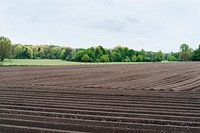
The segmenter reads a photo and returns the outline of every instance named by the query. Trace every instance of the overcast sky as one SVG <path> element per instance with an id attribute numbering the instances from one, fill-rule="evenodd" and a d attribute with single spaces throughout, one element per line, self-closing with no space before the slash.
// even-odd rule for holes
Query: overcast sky
<path id="1" fill-rule="evenodd" d="M 165 52 L 178 51 L 181 44 L 186 43 L 193 48 L 197 48 L 200 43 L 200 0 L 0 0 L 0 36 L 5 36 L 11 39 L 12 43 L 33 44 L 51 44 L 65 46 L 69 46 L 75 48 L 81 48 L 79 47 L 87 48 L 93 46 L 101 45 L 107 48 L 112 48 L 118 45 L 121 45 L 138 50 L 144 49 L 147 50 L 156 51 L 161 50 Z"/>

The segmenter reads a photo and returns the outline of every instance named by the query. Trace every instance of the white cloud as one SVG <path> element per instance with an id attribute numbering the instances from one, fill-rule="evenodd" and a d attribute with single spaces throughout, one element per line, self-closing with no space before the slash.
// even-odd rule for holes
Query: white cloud
<path id="1" fill-rule="evenodd" d="M 0 14 L 1 35 L 9 37 L 14 43 L 27 43 L 34 44 L 38 43 L 55 44 L 63 45 L 67 44 L 72 47 L 88 47 L 99 44 L 109 48 L 113 47 L 119 44 L 122 44 L 134 49 L 143 49 L 156 51 L 161 50 L 168 52 L 171 51 L 178 51 L 181 43 L 188 43 L 191 47 L 196 48 L 199 42 L 200 29 L 199 25 L 200 21 L 200 8 L 199 10 L 200 1 L 196 0 L 164 0 L 160 1 L 156 0 L 79 0 L 17 0 L 0 0 L 1 3 Z"/>

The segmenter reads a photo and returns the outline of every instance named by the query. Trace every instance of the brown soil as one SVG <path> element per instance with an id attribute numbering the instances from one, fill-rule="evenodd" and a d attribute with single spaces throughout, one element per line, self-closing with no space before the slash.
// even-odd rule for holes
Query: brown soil
<path id="1" fill-rule="evenodd" d="M 147 133 L 168 132 L 172 133 L 179 132 L 191 132 L 196 133 L 200 132 L 200 63 L 190 63 L 162 63 L 135 65 L 99 65 L 77 66 L 45 66 L 23 67 L 0 67 L 0 132 L 12 133 L 17 132 L 25 132 L 36 133 L 41 132 L 60 133 L 87 132 L 108 133 L 112 132 L 117 133 L 123 133 L 142 132 Z"/>

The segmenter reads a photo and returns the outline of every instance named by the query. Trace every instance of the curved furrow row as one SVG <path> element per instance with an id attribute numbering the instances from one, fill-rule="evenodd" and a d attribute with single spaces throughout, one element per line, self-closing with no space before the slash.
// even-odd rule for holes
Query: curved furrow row
<path id="1" fill-rule="evenodd" d="M 200 97 L 200 93 L 196 92 L 188 92 L 187 90 L 187 93 L 183 92 L 172 92 L 154 91 L 144 91 L 142 94 L 140 90 L 136 90 L 132 92 L 135 92 L 133 93 L 130 91 L 120 91 L 123 93 L 119 95 L 120 89 L 118 93 L 113 92 L 113 94 L 107 93 L 103 92 L 105 91 L 96 92 L 88 91 L 88 93 L 84 92 L 86 90 L 81 90 L 74 92 L 64 91 L 58 90 L 54 91 L 48 90 L 50 91 L 39 91 L 37 90 L 35 91 L 31 89 L 21 90 L 16 89 L 14 90 L 3 90 L 2 88 L 2 92 L 0 94 L 21 95 L 27 95 L 31 94 L 35 96 L 39 95 L 43 95 L 43 97 L 53 96 L 57 97 L 56 96 L 62 97 L 63 95 L 64 97 L 69 96 L 83 96 L 97 98 L 105 98 L 103 97 L 110 98 L 119 98 L 120 100 L 123 99 L 130 99 L 138 97 L 139 98 L 149 98 L 154 99 L 152 98 L 163 99 L 171 99 L 175 100 L 178 99 L 182 100 L 195 99 L 195 100 L 199 98 Z M 106 92 L 109 90 L 105 90 Z M 184 98 L 187 97 L 187 99 Z M 111 90 L 110 92 L 112 92 Z"/>
<path id="2" fill-rule="evenodd" d="M 4 109 L 10 109 L 27 110 L 44 111 L 51 112 L 64 113 L 83 114 L 99 115 L 112 116 L 125 117 L 142 118 L 161 119 L 169 120 L 186 121 L 192 121 L 199 122 L 200 120 L 200 118 L 197 116 L 184 116 L 187 115 L 183 112 L 178 113 L 184 115 L 176 115 L 172 113 L 174 112 L 167 113 L 169 114 L 164 113 L 164 109 L 162 114 L 157 114 L 156 115 L 155 110 L 152 112 L 145 112 L 138 109 L 136 110 L 129 110 L 123 111 L 123 109 L 113 109 L 97 108 L 81 107 L 71 106 L 67 108 L 57 108 L 42 106 L 34 106 L 36 105 L 28 106 L 23 106 L 17 105 L 19 106 L 13 105 L 2 105 L 1 108 L 2 110 L 0 111 L 1 113 L 5 113 L 7 111 Z M 7 113 L 9 113 L 8 111 Z"/>
<path id="3" fill-rule="evenodd" d="M 31 131 L 35 132 L 40 129 L 45 132 L 53 132 L 51 131 L 59 132 L 66 131 L 99 132 L 130 132 L 177 132 L 198 132 L 200 129 L 200 116 L 199 107 L 198 103 L 192 105 L 192 100 L 187 101 L 183 104 L 179 103 L 169 103 L 163 99 L 162 99 L 167 104 L 156 102 L 141 101 L 137 103 L 132 101 L 125 101 L 115 100 L 120 96 L 113 96 L 114 100 L 110 99 L 101 99 L 102 94 L 98 95 L 98 99 L 95 99 L 95 97 L 89 97 L 89 99 L 79 98 L 79 93 L 76 97 L 76 94 L 71 94 L 71 98 L 64 97 L 65 93 L 59 99 L 59 95 L 54 95 L 50 99 L 50 95 L 45 97 L 34 95 L 25 96 L 21 95 L 21 97 L 18 95 L 1 95 L 0 102 L 0 126 L 2 131 L 8 131 L 9 124 L 14 129 L 12 130 L 17 130 L 17 128 L 22 131 Z M 126 97 L 122 95 L 121 97 Z"/>
<path id="4" fill-rule="evenodd" d="M 188 102 L 188 100 L 186 99 L 173 100 L 170 98 L 171 99 L 162 98 L 164 99 L 159 98 L 155 98 L 151 97 L 150 99 L 146 97 L 134 97 L 130 98 L 126 97 L 127 98 L 121 97 L 103 97 L 103 94 L 102 97 L 86 96 L 81 95 L 77 96 L 69 95 L 48 95 L 44 96 L 44 94 L 39 94 L 35 95 L 35 93 L 31 94 L 26 94 L 22 93 L 14 94 L 16 93 L 9 94 L 11 93 L 2 93 L 4 94 L 0 94 L 0 98 L 5 99 L 3 98 L 18 99 L 25 99 L 23 100 L 30 99 L 37 99 L 56 100 L 57 102 L 62 101 L 62 102 L 66 100 L 78 101 L 82 100 L 81 101 L 89 100 L 90 101 L 104 102 L 121 103 L 127 103 L 142 102 L 153 103 L 157 103 L 170 104 L 179 103 L 179 105 L 196 105 L 198 106 L 200 102 L 200 100 L 195 99 L 193 100 L 189 100 L 192 102 Z"/>
<path id="5" fill-rule="evenodd" d="M 114 103 L 99 102 L 85 101 L 65 101 L 61 103 L 55 103 L 58 105 L 73 105 L 71 104 L 78 105 L 86 105 L 99 106 L 110 107 L 114 107 L 118 108 L 116 107 L 131 108 L 135 108 L 139 107 L 144 108 L 150 108 L 167 109 L 178 110 L 180 109 L 196 111 L 200 110 L 200 108 L 199 106 L 195 107 L 197 106 L 192 107 L 194 106 L 176 106 L 179 104 L 175 105 L 171 105 L 157 104 L 159 105 L 140 103 L 142 104 L 138 103 L 133 103 L 129 104 L 131 103 L 126 104 Z M 33 100 L 29 99 L 25 101 L 28 103 L 28 102 L 31 103 L 37 103 L 41 101 L 41 102 L 46 104 L 50 104 L 53 102 L 46 100 Z M 13 103 L 15 102 L 20 103 L 24 101 L 24 99 L 12 99 L 8 98 L 8 99 L 2 101 L 6 102 L 5 101 L 9 103 Z"/>
<path id="6" fill-rule="evenodd" d="M 88 132 L 95 132 L 99 133 L 103 131 L 104 132 L 114 132 L 112 131 L 121 132 L 123 131 L 128 132 L 132 132 L 135 131 L 130 129 L 124 128 L 126 129 L 114 127 L 99 126 L 95 125 L 96 123 L 91 124 L 93 125 L 84 124 L 84 123 L 80 121 L 76 121 L 80 123 L 81 124 L 74 123 L 68 122 L 70 123 L 60 123 L 52 121 L 44 121 L 46 122 L 39 120 L 41 119 L 34 120 L 30 120 L 18 119 L 14 118 L 12 119 L 0 118 L 0 122 L 3 124 L 9 125 L 8 124 L 12 125 L 21 126 L 34 127 L 38 127 L 44 129 L 48 128 L 50 131 L 53 130 L 64 130 L 75 132 L 75 131 Z M 84 121 L 85 123 L 88 121 Z"/>
<path id="7" fill-rule="evenodd" d="M 156 123 L 151 124 L 139 123 L 130 123 L 116 122 L 102 121 L 104 122 L 99 121 L 89 120 L 72 120 L 66 121 L 68 120 L 62 121 L 57 121 L 57 119 L 48 119 L 43 120 L 42 118 L 34 120 L 30 120 L 24 119 L 15 118 L 16 116 L 12 118 L 0 118 L 0 122 L 3 124 L 10 124 L 15 125 L 22 126 L 26 125 L 27 126 L 43 128 L 57 129 L 68 130 L 76 131 L 95 132 L 133 132 L 137 131 L 144 132 L 153 132 L 158 131 L 162 132 L 164 131 L 168 131 L 168 132 L 172 130 L 175 131 L 188 132 L 188 131 L 192 132 L 196 132 L 199 131 L 200 127 L 182 126 L 164 125 Z"/>
<path id="8" fill-rule="evenodd" d="M 8 113 L 13 112 L 17 113 L 20 111 L 31 111 L 44 112 L 44 110 L 47 114 L 48 112 L 59 113 L 71 114 L 78 115 L 78 114 L 83 115 L 105 116 L 109 116 L 114 117 L 112 116 L 123 118 L 127 118 L 125 119 L 132 118 L 138 118 L 143 119 L 141 118 L 148 119 L 168 120 L 173 121 L 185 121 L 185 122 L 189 121 L 200 122 L 200 116 L 195 116 L 192 115 L 188 116 L 188 113 L 179 113 L 179 115 L 176 115 L 171 112 L 169 113 L 168 111 L 167 113 L 163 111 L 163 113 L 161 114 L 154 112 L 156 111 L 150 112 L 146 112 L 139 110 L 132 110 L 128 112 L 122 112 L 122 110 L 113 110 L 115 111 L 109 110 L 103 110 L 96 108 L 96 110 L 84 109 L 67 109 L 44 107 L 26 106 L 21 106 L 5 105 L 0 107 L 1 111 L 0 112 L 3 113 Z"/>
<path id="9" fill-rule="evenodd" d="M 74 131 L 60 130 L 45 128 L 32 127 L 24 126 L 19 126 L 7 124 L 0 124 L 0 133 L 12 133 L 13 131 L 19 133 L 40 133 L 38 132 L 47 133 L 90 133 L 88 132 L 82 132 Z"/>
<path id="10" fill-rule="evenodd" d="M 116 100 L 111 100 L 95 99 L 73 98 L 70 97 L 60 98 L 44 97 L 22 96 L 9 97 L 9 95 L 0 95 L 0 101 L 20 100 L 29 101 L 52 102 L 61 103 L 63 104 L 71 102 L 82 102 L 99 103 L 109 103 L 121 105 L 121 104 L 126 105 L 136 105 L 147 104 L 151 105 L 172 106 L 177 106 L 177 104 L 181 107 L 185 107 L 200 108 L 199 101 L 194 102 L 190 103 L 173 102 L 167 102 L 162 101 L 162 103 L 161 103 L 157 101 L 150 101 L 134 100 L 130 101 Z"/>
<path id="11" fill-rule="evenodd" d="M 100 108 L 93 107 L 95 108 L 89 107 L 79 107 L 71 106 L 67 108 L 53 108 L 54 111 L 55 109 L 58 113 L 60 112 L 71 113 L 78 114 L 76 113 L 89 114 L 98 115 L 98 114 L 114 116 L 124 116 L 128 117 L 127 115 L 129 114 L 135 118 L 142 118 L 140 117 L 149 118 L 156 118 L 163 119 L 161 118 L 175 120 L 173 119 L 180 120 L 186 120 L 199 121 L 199 115 L 197 115 L 193 112 L 188 113 L 188 112 L 175 112 L 164 110 L 166 111 L 158 110 L 152 110 L 146 111 L 143 109 L 126 110 L 122 108 L 120 109 L 114 109 Z M 10 111 L 14 112 L 12 109 L 1 108 L 0 112 L 2 113 Z M 35 107 L 40 107 L 45 109 L 46 108 L 51 108 L 48 106 L 44 106 L 46 105 L 41 106 L 37 106 L 33 105 Z M 15 110 L 14 110 L 15 113 L 17 111 Z M 25 106 L 26 107 L 29 105 Z M 123 111 L 124 110 L 126 111 Z"/>
<path id="12" fill-rule="evenodd" d="M 38 67 L 0 67 L 0 133 L 9 133 L 22 132 L 36 133 L 40 132 L 47 133 L 87 133 L 91 132 L 96 133 L 156 133 L 164 133 L 168 132 L 173 133 L 200 133 L 200 63 L 188 63 L 159 63 L 143 65 L 110 65 L 84 66 Z"/>
<path id="13" fill-rule="evenodd" d="M 68 110 L 72 109 L 79 110 L 87 110 L 88 107 L 88 110 L 95 111 L 102 110 L 100 111 L 122 112 L 123 114 L 123 109 L 125 113 L 143 114 L 156 115 L 167 115 L 174 116 L 191 117 L 199 117 L 200 114 L 198 112 L 190 111 L 185 111 L 181 110 L 181 111 L 176 110 L 158 109 L 142 108 L 138 107 L 134 108 L 114 107 L 104 106 L 103 107 L 101 106 L 83 105 L 75 105 L 73 104 L 67 105 L 63 106 L 65 105 L 50 104 L 42 103 L 44 104 L 34 103 L 36 104 L 32 103 L 33 104 L 29 103 L 25 102 L 26 103 L 5 103 L 5 105 L 10 105 L 23 106 L 27 106 L 31 105 L 35 107 L 40 107 L 45 108 L 45 107 L 49 108 L 50 107 L 58 109 L 64 109 Z M 79 107 L 77 108 L 76 106 L 77 106 Z"/>

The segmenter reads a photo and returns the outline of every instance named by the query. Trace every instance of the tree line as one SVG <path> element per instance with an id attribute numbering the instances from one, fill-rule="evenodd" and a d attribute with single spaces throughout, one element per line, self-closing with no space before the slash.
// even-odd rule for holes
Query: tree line
<path id="1" fill-rule="evenodd" d="M 180 47 L 180 51 L 178 52 L 165 53 L 161 51 L 155 52 L 149 51 L 145 51 L 144 49 L 137 51 L 139 50 L 130 49 L 126 47 L 119 45 L 112 49 L 107 49 L 101 46 L 91 47 L 86 49 L 82 48 L 78 48 L 64 47 L 53 45 L 32 45 L 12 44 L 11 42 L 8 38 L 4 37 L 0 37 L 0 58 L 3 65 L 3 61 L 5 58 L 20 59 L 59 59 L 68 61 L 83 62 L 150 62 L 173 61 L 200 61 L 200 46 L 195 51 L 186 44 L 182 44 Z"/>

